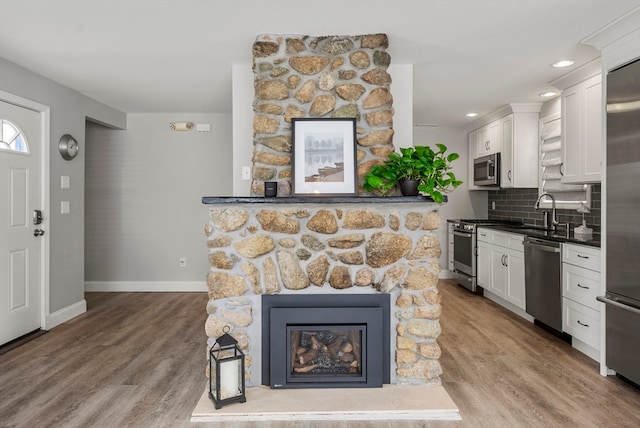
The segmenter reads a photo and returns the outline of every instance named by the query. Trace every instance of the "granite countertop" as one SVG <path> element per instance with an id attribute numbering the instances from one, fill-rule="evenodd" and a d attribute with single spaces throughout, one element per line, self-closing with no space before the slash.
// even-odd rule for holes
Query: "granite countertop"
<path id="1" fill-rule="evenodd" d="M 550 240 L 552 241 L 577 244 L 590 246 L 600 248 L 601 244 L 600 235 L 599 233 L 583 236 L 574 234 L 573 228 L 570 228 L 568 235 L 564 229 L 556 231 L 548 231 L 543 229 L 538 226 L 526 225 L 513 227 L 502 225 L 480 225 L 480 227 L 490 228 L 511 233 L 522 234 L 527 236 Z"/>

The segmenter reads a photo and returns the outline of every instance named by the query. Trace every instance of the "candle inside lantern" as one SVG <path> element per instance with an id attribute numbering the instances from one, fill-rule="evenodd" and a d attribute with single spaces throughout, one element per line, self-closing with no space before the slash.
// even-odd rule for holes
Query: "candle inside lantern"
<path id="1" fill-rule="evenodd" d="M 239 366 L 240 360 L 234 358 L 234 360 L 223 362 L 220 366 L 220 384 L 221 398 L 224 399 L 237 396 L 239 393 Z"/>

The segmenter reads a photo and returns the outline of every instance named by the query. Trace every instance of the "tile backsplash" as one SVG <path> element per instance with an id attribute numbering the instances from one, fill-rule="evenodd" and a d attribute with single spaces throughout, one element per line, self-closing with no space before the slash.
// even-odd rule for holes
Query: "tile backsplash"
<path id="1" fill-rule="evenodd" d="M 498 220 L 514 220 L 539 226 L 543 226 L 542 214 L 542 210 L 537 211 L 533 208 L 538 197 L 538 189 L 500 189 L 488 191 L 488 218 Z M 593 229 L 595 233 L 599 233 L 601 229 L 601 184 L 592 185 L 592 203 L 591 212 L 585 215 L 586 224 Z M 559 222 L 564 223 L 569 222 L 572 228 L 582 224 L 582 215 L 575 210 L 559 209 L 557 211 Z M 492 208 L 495 202 L 495 209 Z"/>

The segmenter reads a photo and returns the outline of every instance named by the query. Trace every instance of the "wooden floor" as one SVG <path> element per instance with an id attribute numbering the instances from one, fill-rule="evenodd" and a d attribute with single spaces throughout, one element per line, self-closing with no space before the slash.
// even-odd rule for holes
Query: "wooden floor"
<path id="1" fill-rule="evenodd" d="M 206 358 L 204 329 L 206 297 L 205 293 L 87 293 L 88 312 L 34 340 L 0 356 L 0 427 L 167 427 L 214 428 L 222 425 L 189 423 L 190 415 L 205 386 L 204 369 Z M 361 428 L 472 427 L 640 427 L 640 391 L 614 377 L 600 377 L 596 363 L 553 336 L 485 299 L 475 295 L 448 281 L 440 281 L 443 298 L 442 334 L 439 341 L 442 348 L 443 384 L 460 409 L 463 421 L 410 422 L 406 421 L 278 423 L 274 422 L 234 424 L 234 428 L 353 427 Z"/>

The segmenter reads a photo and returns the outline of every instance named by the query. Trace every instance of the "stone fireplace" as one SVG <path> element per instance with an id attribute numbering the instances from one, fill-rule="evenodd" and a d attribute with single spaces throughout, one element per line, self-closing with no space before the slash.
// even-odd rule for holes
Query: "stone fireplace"
<path id="1" fill-rule="evenodd" d="M 389 351 L 384 366 L 389 372 L 389 383 L 440 383 L 440 349 L 436 341 L 440 331 L 439 321 L 441 308 L 437 282 L 441 249 L 435 232 L 439 226 L 438 205 L 426 198 L 402 197 L 383 198 L 367 197 L 339 198 L 233 198 L 204 197 L 202 202 L 209 206 L 209 220 L 205 227 L 211 269 L 207 277 L 209 293 L 208 316 L 205 327 L 210 347 L 227 325 L 246 354 L 246 379 L 248 387 L 266 383 L 262 376 L 264 362 L 262 337 L 262 296 L 300 296 L 308 301 L 330 295 L 365 301 L 369 295 L 387 294 L 390 302 L 386 314 L 389 318 L 388 337 Z M 311 333 L 337 328 L 316 327 Z"/>
<path id="2" fill-rule="evenodd" d="M 334 369 L 333 378 L 343 369 L 360 384 L 372 374 L 367 369 L 382 365 L 374 383 L 440 384 L 441 367 L 438 360 L 441 352 L 436 340 L 440 332 L 440 297 L 437 286 L 441 248 L 435 233 L 439 226 L 438 205 L 427 198 L 371 197 L 299 198 L 291 195 L 291 122 L 293 118 L 356 118 L 356 172 L 360 194 L 363 175 L 393 152 L 393 99 L 390 89 L 388 38 L 384 33 L 356 36 L 259 35 L 253 45 L 254 103 L 251 197 L 204 197 L 203 203 L 209 205 L 209 220 L 205 227 L 211 269 L 206 279 L 209 291 L 208 316 L 205 327 L 210 347 L 227 325 L 245 352 L 247 386 L 282 385 L 288 375 L 307 383 L 308 372 L 316 383 L 323 383 L 321 370 Z M 280 311 L 281 302 L 263 309 L 263 302 L 281 297 L 302 296 L 292 321 L 276 321 L 287 332 L 263 334 L 263 324 L 275 322 L 266 316 Z M 273 359 L 271 334 L 278 335 L 288 344 L 276 358 L 289 361 L 284 365 L 285 379 L 272 381 L 272 371 L 262 369 Z M 339 310 L 329 317 L 340 321 L 324 323 L 326 309 L 341 305 L 321 303 L 325 300 L 353 302 L 348 312 L 361 312 L 362 319 L 342 319 Z M 343 360 L 336 367 L 301 357 L 296 352 L 312 354 L 321 348 L 323 357 Z M 277 198 L 263 198 L 265 181 L 277 181 Z M 371 311 L 370 306 L 360 304 L 381 294 L 389 303 Z M 371 348 L 372 336 L 382 336 L 382 342 Z M 308 315 L 309 323 L 294 317 Z M 364 334 L 381 328 L 383 333 Z M 381 355 L 373 360 L 370 353 Z"/>

